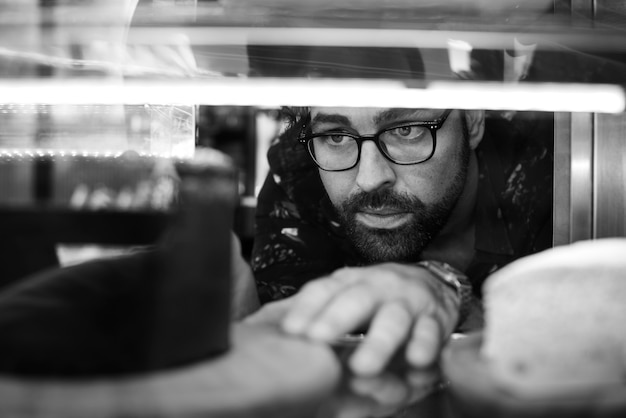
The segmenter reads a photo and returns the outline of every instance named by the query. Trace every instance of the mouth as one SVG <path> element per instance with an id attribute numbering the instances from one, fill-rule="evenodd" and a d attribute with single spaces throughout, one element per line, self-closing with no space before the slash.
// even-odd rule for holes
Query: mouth
<path id="1" fill-rule="evenodd" d="M 364 208 L 356 213 L 355 220 L 370 228 L 385 229 L 390 229 L 399 227 L 407 223 L 411 219 L 412 215 L 411 213 L 392 208 Z"/>

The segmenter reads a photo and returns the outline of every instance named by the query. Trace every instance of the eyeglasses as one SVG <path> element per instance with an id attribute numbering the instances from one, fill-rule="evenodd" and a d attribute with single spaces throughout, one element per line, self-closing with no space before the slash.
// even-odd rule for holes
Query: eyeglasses
<path id="1" fill-rule="evenodd" d="M 386 128 L 372 135 L 358 135 L 339 130 L 305 135 L 306 125 L 303 126 L 299 140 L 307 149 L 316 165 L 321 169 L 327 171 L 345 171 L 354 167 L 359 163 L 363 141 L 372 140 L 385 158 L 398 165 L 412 165 L 422 163 L 430 159 L 434 154 L 436 146 L 436 131 L 442 127 L 452 110 L 450 109 L 445 111 L 441 117 L 433 121 L 420 121 L 402 124 Z"/>

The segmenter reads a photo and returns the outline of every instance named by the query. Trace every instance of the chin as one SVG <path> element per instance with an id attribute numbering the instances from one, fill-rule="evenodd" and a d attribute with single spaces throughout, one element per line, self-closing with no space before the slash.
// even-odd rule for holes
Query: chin
<path id="1" fill-rule="evenodd" d="M 411 262 L 417 260 L 422 251 L 431 239 L 430 235 L 421 232 L 417 232 L 412 228 L 405 226 L 389 229 L 374 229 L 361 226 L 358 226 L 347 232 L 353 246 L 362 259 L 369 263 L 392 262 Z"/>

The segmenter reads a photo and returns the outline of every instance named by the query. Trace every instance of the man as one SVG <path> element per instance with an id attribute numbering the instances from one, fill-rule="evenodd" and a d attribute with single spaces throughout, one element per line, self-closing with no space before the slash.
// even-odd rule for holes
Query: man
<path id="1" fill-rule="evenodd" d="M 287 332 L 329 342 L 345 334 L 365 329 L 368 333 L 348 364 L 356 374 L 369 375 L 379 373 L 399 349 L 405 350 L 405 358 L 412 366 L 425 367 L 433 363 L 447 337 L 465 320 L 471 303 L 460 290 L 467 288 L 462 271 L 469 276 L 475 296 L 480 296 L 480 284 L 487 274 L 513 260 L 551 245 L 551 119 L 533 121 L 532 115 L 520 115 L 511 123 L 497 119 L 486 124 L 485 112 L 473 110 L 402 109 L 313 107 L 309 109 L 291 109 L 290 127 L 268 153 L 271 171 L 259 196 L 257 212 L 257 233 L 252 262 L 262 302 L 283 299 L 266 305 L 251 321 L 277 318 Z M 402 56 L 413 56 L 414 52 L 387 51 L 383 59 L 367 50 L 310 48 L 308 53 L 299 52 L 304 75 L 314 62 L 316 74 L 332 68 L 332 75 L 362 76 L 357 70 L 389 66 L 389 76 L 415 74 L 415 59 L 402 61 Z"/>

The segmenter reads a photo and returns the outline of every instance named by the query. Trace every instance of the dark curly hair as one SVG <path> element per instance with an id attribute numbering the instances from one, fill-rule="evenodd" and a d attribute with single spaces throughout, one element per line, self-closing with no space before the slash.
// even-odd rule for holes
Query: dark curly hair
<path id="1" fill-rule="evenodd" d="M 250 77 L 279 77 L 283 78 L 298 77 L 321 77 L 326 76 L 336 78 L 356 77 L 363 78 L 390 78 L 409 80 L 424 80 L 425 74 L 424 63 L 419 49 L 415 48 L 387 47 L 357 47 L 262 45 L 248 45 L 247 49 Z M 309 125 L 310 115 L 310 108 L 285 106 L 281 110 L 281 118 L 287 123 L 286 136 L 297 138 L 302 131 L 303 127 Z M 388 56 L 402 56 L 407 64 L 407 68 L 398 68 L 391 63 Z M 367 57 L 368 65 L 364 66 L 358 60 L 363 57 Z M 354 64 L 350 61 L 355 58 Z"/>

